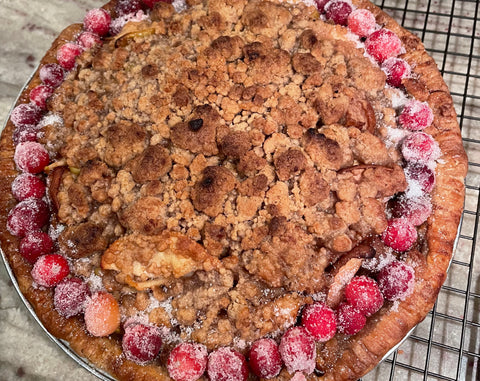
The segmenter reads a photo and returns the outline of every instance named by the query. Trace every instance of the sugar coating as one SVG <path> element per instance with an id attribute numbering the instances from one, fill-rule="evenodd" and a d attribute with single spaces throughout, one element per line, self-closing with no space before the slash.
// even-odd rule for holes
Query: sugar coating
<path id="1" fill-rule="evenodd" d="M 112 21 L 110 25 L 110 32 L 113 36 L 114 35 L 118 34 L 127 22 L 140 22 L 140 21 L 148 19 L 148 15 L 143 12 L 143 10 L 140 10 L 135 13 L 132 13 L 120 16 L 113 20 Z"/>
<path id="2" fill-rule="evenodd" d="M 210 353 L 208 359 L 207 372 L 211 381 L 245 381 L 248 376 L 248 370 L 246 361 L 243 355 L 229 347 L 221 347 Z"/>
<path id="3" fill-rule="evenodd" d="M 293 327 L 286 331 L 281 340 L 279 347 L 280 353 L 286 367 L 290 373 L 298 372 L 304 372 L 308 374 L 312 373 L 315 367 L 315 344 L 313 339 L 303 327 Z"/>

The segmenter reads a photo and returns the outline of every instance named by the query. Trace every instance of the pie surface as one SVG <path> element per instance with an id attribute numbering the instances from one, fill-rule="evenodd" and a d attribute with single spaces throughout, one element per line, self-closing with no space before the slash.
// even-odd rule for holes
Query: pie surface
<path id="1" fill-rule="evenodd" d="M 179 14 L 170 4 L 158 3 L 146 18 L 127 23 L 117 34 L 104 39 L 103 46 L 85 50 L 50 99 L 37 140 L 49 151 L 50 165 L 39 177 L 45 180 L 51 217 L 44 229 L 54 239 L 55 251 L 68 259 L 70 274 L 88 283 L 91 293 L 108 292 L 118 302 L 122 325 L 108 336 L 92 335 L 82 314 L 66 318 L 53 305 L 54 287 L 41 287 L 32 280 L 31 265 L 19 253 L 19 240 L 7 228 L 8 213 L 17 203 L 10 189 L 19 171 L 14 159 L 14 123 L 10 121 L 3 132 L 1 161 L 2 247 L 22 289 L 46 327 L 57 337 L 68 340 L 75 351 L 120 379 L 169 379 L 165 365 L 169 353 L 180 341 L 204 344 L 209 353 L 226 346 L 245 354 L 254 341 L 267 336 L 279 342 L 284 333 L 298 322 L 305 306 L 320 302 L 337 311 L 345 300 L 345 286 L 355 277 L 375 278 L 385 264 L 398 260 L 415 270 L 410 293 L 395 301 L 385 299 L 380 309 L 366 318 L 366 325 L 354 336 L 339 332 L 327 341 L 315 342 L 315 370 L 302 369 L 308 379 L 357 379 L 367 372 L 428 313 L 446 276 L 463 206 L 466 161 L 452 100 L 432 58 L 428 56 L 418 38 L 397 25 L 395 21 L 367 1 L 353 1 L 355 7 L 369 9 L 376 17 L 376 25 L 394 32 L 403 44 L 400 56 L 413 70 L 398 88 L 386 84 L 387 76 L 378 63 L 364 54 L 363 42 L 346 28 L 327 21 L 313 6 L 272 2 L 219 1 L 192 2 Z M 416 241 L 405 250 L 394 250 L 383 238 L 395 213 L 392 206 L 400 196 L 415 193 L 408 160 L 402 156 L 402 141 L 414 132 L 399 126 L 399 114 L 410 98 L 428 105 L 435 119 L 422 131 L 433 138 L 439 150 L 434 160 L 435 186 L 423 195 L 431 204 L 431 216 L 415 226 Z M 122 351 L 122 336 L 130 321 L 161 328 L 163 344 L 159 355 L 145 365 L 127 359 Z M 82 25 L 73 25 L 61 34 L 41 63 L 54 63 L 57 49 L 80 33 Z M 41 83 L 37 73 L 18 103 L 28 103 L 29 91 Z M 289 379 L 296 373 L 284 366 L 277 379 Z M 116 1 L 105 6 L 115 16 Z"/>

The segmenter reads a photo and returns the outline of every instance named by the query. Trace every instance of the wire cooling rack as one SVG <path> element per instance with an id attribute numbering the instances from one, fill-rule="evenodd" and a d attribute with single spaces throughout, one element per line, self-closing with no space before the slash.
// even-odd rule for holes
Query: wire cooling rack
<path id="1" fill-rule="evenodd" d="M 434 58 L 451 92 L 459 119 L 465 148 L 469 158 L 469 170 L 466 181 L 467 191 L 463 221 L 456 251 L 445 283 L 441 290 L 435 307 L 422 323 L 418 325 L 409 337 L 391 356 L 368 375 L 362 381 L 381 380 L 480 380 L 480 258 L 477 254 L 480 210 L 480 28 L 477 21 L 480 17 L 479 0 L 376 0 L 375 2 L 405 27 L 419 36 L 423 41 L 427 50 Z"/>

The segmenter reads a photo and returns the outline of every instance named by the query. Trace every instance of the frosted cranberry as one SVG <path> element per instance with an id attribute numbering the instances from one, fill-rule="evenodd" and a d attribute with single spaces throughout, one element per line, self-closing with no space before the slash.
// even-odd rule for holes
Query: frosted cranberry
<path id="1" fill-rule="evenodd" d="M 18 175 L 12 183 L 12 194 L 18 201 L 22 201 L 29 198 L 41 198 L 45 195 L 46 186 L 44 182 L 39 178 L 31 174 L 25 173 Z"/>
<path id="2" fill-rule="evenodd" d="M 280 353 L 283 361 L 289 373 L 293 373 L 297 371 L 304 372 L 308 374 L 312 373 L 315 367 L 315 344 L 313 338 L 304 327 L 291 327 L 284 333 L 279 346 Z"/>
<path id="3" fill-rule="evenodd" d="M 25 126 L 21 127 L 17 127 L 14 131 L 12 137 L 14 144 L 17 145 L 20 143 L 27 142 L 36 142 L 37 140 L 38 129 L 34 126 Z"/>
<path id="4" fill-rule="evenodd" d="M 100 36 L 104 36 L 108 34 L 110 28 L 111 18 L 110 14 L 105 10 L 101 8 L 95 8 L 97 9 L 92 9 L 87 12 L 83 20 L 84 28 L 86 31 L 98 34 Z"/>
<path id="5" fill-rule="evenodd" d="M 49 221 L 49 210 L 45 201 L 37 199 L 28 199 L 17 204 L 10 212 L 7 219 L 7 227 L 11 234 L 17 236 L 22 237 L 31 232 L 39 230 Z"/>
<path id="6" fill-rule="evenodd" d="M 405 60 L 395 57 L 391 57 L 387 59 L 382 63 L 382 70 L 386 73 L 387 77 L 387 83 L 394 87 L 402 87 L 402 79 L 407 78 L 411 75 L 411 68 L 409 64 Z"/>
<path id="7" fill-rule="evenodd" d="M 54 305 L 59 314 L 67 318 L 83 313 L 87 297 L 91 294 L 88 286 L 82 279 L 75 277 L 65 278 L 56 286 L 54 294 Z"/>
<path id="8" fill-rule="evenodd" d="M 100 291 L 93 294 L 92 297 L 87 299 L 84 314 L 84 318 L 87 331 L 92 335 L 98 337 L 102 337 L 110 335 L 118 329 L 120 325 L 120 320 L 121 318 L 119 305 L 116 299 L 109 292 Z"/>
<path id="9" fill-rule="evenodd" d="M 39 72 L 39 76 L 41 80 L 45 85 L 55 88 L 59 86 L 63 82 L 65 75 L 63 68 L 59 65 L 55 63 L 51 63 L 45 65 L 40 68 Z"/>
<path id="10" fill-rule="evenodd" d="M 296 372 L 292 377 L 290 380 L 291 381 L 307 381 L 307 380 L 304 374 L 300 372 Z"/>
<path id="11" fill-rule="evenodd" d="M 344 334 L 349 335 L 353 335 L 357 333 L 365 326 L 366 322 L 366 317 L 360 312 L 351 305 L 346 303 L 342 303 L 337 310 L 337 325 L 338 331 Z"/>
<path id="12" fill-rule="evenodd" d="M 176 381 L 194 381 L 199 379 L 204 374 L 207 364 L 208 354 L 205 346 L 197 343 L 189 343 L 185 342 L 180 344 L 171 351 L 167 363 L 167 368 L 171 378 Z"/>
<path id="13" fill-rule="evenodd" d="M 245 357 L 237 351 L 228 347 L 222 347 L 210 353 L 208 360 L 207 373 L 210 381 L 245 381 L 248 377 L 248 366 Z"/>
<path id="14" fill-rule="evenodd" d="M 422 130 L 431 125 L 434 119 L 434 116 L 432 111 L 427 102 L 421 102 L 417 100 L 413 99 L 408 102 L 404 107 L 398 119 L 401 126 L 406 129 L 414 131 Z"/>
<path id="15" fill-rule="evenodd" d="M 325 9 L 325 5 L 331 0 L 314 0 L 315 2 L 315 4 L 320 13 L 324 13 Z"/>
<path id="16" fill-rule="evenodd" d="M 85 31 L 80 34 L 77 38 L 77 42 L 79 45 L 85 49 L 89 49 L 94 47 L 97 46 L 101 46 L 103 43 L 101 37 L 96 34 L 89 32 Z"/>
<path id="17" fill-rule="evenodd" d="M 168 3 L 170 4 L 174 1 L 172 0 L 142 0 L 142 3 L 147 6 L 147 7 L 152 9 L 154 7 L 155 3 L 162 2 Z"/>
<path id="18" fill-rule="evenodd" d="M 388 225 L 386 229 L 382 235 L 382 239 L 385 244 L 395 250 L 401 252 L 407 251 L 412 247 L 415 242 L 417 238 L 417 232 L 414 225 L 408 220 L 403 218 L 394 218 L 388 221 Z"/>
<path id="19" fill-rule="evenodd" d="M 374 32 L 368 36 L 365 42 L 365 48 L 368 54 L 369 54 L 376 60 L 380 63 L 391 57 L 397 56 L 401 51 L 401 41 L 396 34 L 389 30 L 385 29 L 381 29 Z"/>
<path id="20" fill-rule="evenodd" d="M 49 163 L 49 157 L 48 153 L 45 149 L 40 143 L 34 142 L 25 142 L 17 144 L 14 156 L 14 160 L 18 168 L 25 172 L 34 174 L 42 172 Z"/>
<path id="21" fill-rule="evenodd" d="M 39 107 L 44 110 L 47 108 L 47 99 L 51 97 L 54 91 L 51 87 L 44 85 L 39 85 L 31 90 L 29 95 L 30 99 L 30 101 Z"/>
<path id="22" fill-rule="evenodd" d="M 375 17 L 372 12 L 366 9 L 357 9 L 352 11 L 348 17 L 348 27 L 352 32 L 360 37 L 366 37 L 375 31 L 376 25 L 376 21 Z"/>
<path id="23" fill-rule="evenodd" d="M 278 375 L 282 367 L 282 362 L 278 345 L 273 339 L 267 338 L 263 338 L 254 342 L 251 347 L 249 353 L 249 363 L 251 371 L 259 378 L 266 378 L 266 379 L 274 377 Z"/>
<path id="24" fill-rule="evenodd" d="M 302 313 L 302 324 L 313 337 L 317 341 L 324 342 L 329 340 L 335 335 L 336 329 L 336 320 L 335 315 L 332 309 L 323 303 L 315 303 L 305 307 Z"/>
<path id="25" fill-rule="evenodd" d="M 415 132 L 403 139 L 401 150 L 404 158 L 408 161 L 423 162 L 425 163 L 429 161 L 438 159 L 441 153 L 437 142 L 433 139 L 431 135 L 421 132 Z"/>
<path id="26" fill-rule="evenodd" d="M 58 254 L 48 254 L 38 258 L 33 267 L 31 273 L 33 279 L 38 285 L 46 287 L 51 287 L 56 285 L 68 275 L 70 271 L 68 263 L 66 259 L 62 256 Z"/>
<path id="27" fill-rule="evenodd" d="M 123 351 L 127 359 L 143 365 L 153 360 L 158 354 L 162 345 L 162 341 L 159 329 L 157 327 L 140 324 L 133 324 L 126 327 L 124 335 L 123 334 L 122 345 Z"/>
<path id="28" fill-rule="evenodd" d="M 403 218 L 409 220 L 414 226 L 418 226 L 424 223 L 432 213 L 432 205 L 429 197 L 423 195 L 416 197 L 409 197 L 405 194 L 402 194 L 389 202 L 389 206 L 391 211 L 392 217 L 397 218 Z"/>
<path id="29" fill-rule="evenodd" d="M 40 120 L 42 116 L 42 109 L 33 103 L 24 103 L 16 106 L 13 110 L 10 116 L 11 121 L 15 126 L 19 128 L 27 126 L 35 126 Z"/>
<path id="30" fill-rule="evenodd" d="M 435 175 L 433 170 L 426 165 L 419 163 L 409 163 L 405 169 L 404 168 L 405 175 L 409 184 L 409 188 L 408 192 L 411 193 L 418 194 L 422 192 L 425 193 L 429 193 L 433 190 L 435 183 Z"/>
<path id="31" fill-rule="evenodd" d="M 326 18 L 332 21 L 337 24 L 346 26 L 348 22 L 348 17 L 352 11 L 352 6 L 348 3 L 344 1 L 331 1 L 324 7 Z"/>
<path id="32" fill-rule="evenodd" d="M 405 298 L 407 296 L 413 291 L 414 283 L 414 269 L 409 265 L 404 262 L 398 261 L 394 261 L 381 269 L 377 275 L 378 284 L 383 295 L 386 299 L 392 301 Z"/>
<path id="33" fill-rule="evenodd" d="M 135 13 L 142 9 L 142 4 L 140 0 L 119 0 L 116 5 L 115 10 L 116 15 L 119 16 L 123 16 L 128 14 Z"/>
<path id="34" fill-rule="evenodd" d="M 348 303 L 360 312 L 368 316 L 372 315 L 382 307 L 384 300 L 377 283 L 374 279 L 364 276 L 357 276 L 350 281 L 345 288 L 345 297 Z"/>
<path id="35" fill-rule="evenodd" d="M 25 258 L 29 262 L 33 264 L 40 256 L 45 255 L 51 253 L 53 246 L 53 242 L 49 235 L 41 231 L 35 231 L 29 233 L 23 237 L 19 244 L 19 251 L 23 258 Z"/>
<path id="36" fill-rule="evenodd" d="M 56 57 L 59 63 L 64 69 L 69 70 L 73 69 L 75 65 L 76 61 L 76 57 L 82 53 L 82 49 L 79 45 L 72 43 L 68 42 L 58 48 Z"/>

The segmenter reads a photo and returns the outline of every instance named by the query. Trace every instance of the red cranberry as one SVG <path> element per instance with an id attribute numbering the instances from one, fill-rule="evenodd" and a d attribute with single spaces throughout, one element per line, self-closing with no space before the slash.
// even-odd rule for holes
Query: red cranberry
<path id="1" fill-rule="evenodd" d="M 336 329 L 336 320 L 334 311 L 329 307 L 323 303 L 315 303 L 305 307 L 302 313 L 302 324 L 313 337 L 317 341 L 324 342 L 329 340 L 335 335 Z"/>
<path id="2" fill-rule="evenodd" d="M 42 116 L 42 111 L 40 107 L 33 103 L 24 103 L 16 106 L 13 110 L 10 116 L 11 121 L 17 128 L 21 128 L 27 126 L 35 126 L 40 120 Z"/>
<path id="3" fill-rule="evenodd" d="M 62 256 L 58 254 L 48 254 L 38 258 L 33 267 L 31 274 L 33 279 L 38 285 L 46 287 L 51 287 L 56 285 L 68 275 L 70 271 L 68 263 L 66 259 Z"/>
<path id="4" fill-rule="evenodd" d="M 397 56 L 401 51 L 401 41 L 396 34 L 389 30 L 385 29 L 381 29 L 374 32 L 368 36 L 365 42 L 365 48 L 368 54 L 369 54 L 376 60 L 380 63 L 391 57 Z"/>
<path id="5" fill-rule="evenodd" d="M 237 351 L 228 347 L 221 347 L 210 353 L 208 360 L 207 373 L 210 381 L 246 381 L 248 377 L 248 366 L 245 357 Z"/>
<path id="6" fill-rule="evenodd" d="M 125 331 L 122 342 L 122 347 L 126 358 L 139 364 L 143 365 L 153 360 L 158 354 L 162 345 L 162 341 L 159 329 L 157 327 L 140 324 L 132 324 L 125 328 Z"/>
<path id="7" fill-rule="evenodd" d="M 413 99 L 408 102 L 404 107 L 398 119 L 401 126 L 406 129 L 413 131 L 417 131 L 422 130 L 431 125 L 434 119 L 434 116 L 432 111 L 427 102 L 421 102 L 417 100 Z"/>
<path id="8" fill-rule="evenodd" d="M 366 9 L 357 9 L 352 11 L 348 17 L 348 27 L 352 32 L 360 37 L 366 37 L 375 31 L 376 25 L 376 21 L 375 17 L 372 12 Z"/>
<path id="9" fill-rule="evenodd" d="M 96 34 L 86 31 L 80 34 L 77 38 L 77 43 L 82 47 L 85 49 L 89 49 L 94 47 L 97 46 L 101 46 L 103 43 L 101 37 Z"/>
<path id="10" fill-rule="evenodd" d="M 142 9 L 142 4 L 140 0 L 119 0 L 116 5 L 115 10 L 115 12 L 117 16 L 122 16 L 137 12 Z"/>
<path id="11" fill-rule="evenodd" d="M 151 9 L 153 8 L 156 3 L 160 2 L 164 2 L 170 4 L 174 1 L 172 0 L 141 0 L 144 5 Z"/>
<path id="12" fill-rule="evenodd" d="M 27 142 L 36 142 L 37 140 L 38 129 L 34 126 L 25 126 L 21 127 L 17 127 L 14 131 L 12 137 L 14 144 L 17 145 L 20 143 Z"/>
<path id="13" fill-rule="evenodd" d="M 29 262 L 33 264 L 40 256 L 45 255 L 51 253 L 53 246 L 53 242 L 49 235 L 41 231 L 35 231 L 27 234 L 22 239 L 19 244 L 19 251 L 23 258 L 24 258 Z"/>
<path id="14" fill-rule="evenodd" d="M 10 233 L 15 236 L 22 237 L 31 232 L 39 230 L 49 221 L 49 210 L 45 201 L 37 199 L 28 199 L 17 204 L 10 212 L 7 219 L 7 227 Z"/>
<path id="15" fill-rule="evenodd" d="M 394 261 L 381 269 L 377 276 L 380 289 L 383 295 L 387 300 L 394 301 L 399 299 L 403 299 L 413 291 L 414 283 L 414 269 L 409 265 L 404 262 L 398 261 Z"/>
<path id="16" fill-rule="evenodd" d="M 263 338 L 254 342 L 251 347 L 249 353 L 249 363 L 251 371 L 258 377 L 267 379 L 275 377 L 280 373 L 282 366 L 282 362 L 278 345 L 273 339 L 267 338 Z"/>
<path id="17" fill-rule="evenodd" d="M 314 0 L 317 8 L 320 13 L 324 13 L 325 9 L 325 5 L 331 0 Z"/>
<path id="18" fill-rule="evenodd" d="M 171 378 L 176 381 L 197 381 L 204 373 L 207 365 L 208 355 L 207 350 L 205 346 L 201 344 L 184 342 L 175 347 L 170 353 L 167 363 L 167 369 Z"/>
<path id="19" fill-rule="evenodd" d="M 14 156 L 14 160 L 18 168 L 25 172 L 34 174 L 42 172 L 49 163 L 49 157 L 48 153 L 45 149 L 40 143 L 34 142 L 24 142 L 17 145 Z"/>
<path id="20" fill-rule="evenodd" d="M 351 305 L 346 303 L 342 303 L 337 310 L 337 325 L 338 331 L 346 335 L 353 335 L 359 332 L 365 326 L 366 322 L 366 317 L 362 313 L 357 310 Z"/>
<path id="21" fill-rule="evenodd" d="M 432 205 L 429 198 L 426 196 L 422 196 L 410 198 L 406 194 L 402 194 L 389 202 L 389 208 L 390 208 L 392 217 L 397 218 L 403 218 L 409 220 L 414 226 L 418 226 L 424 223 L 432 213 Z"/>
<path id="22" fill-rule="evenodd" d="M 360 312 L 368 316 L 372 315 L 382 307 L 384 301 L 378 285 L 374 279 L 364 276 L 357 276 L 350 281 L 345 288 L 345 297 L 348 303 Z"/>
<path id="23" fill-rule="evenodd" d="M 55 308 L 59 314 L 67 318 L 83 313 L 87 297 L 90 296 L 90 291 L 88 285 L 81 279 L 77 277 L 72 277 L 70 278 L 65 278 L 56 286 L 54 294 L 54 304 Z"/>
<path id="24" fill-rule="evenodd" d="M 348 17 L 352 11 L 352 6 L 348 3 L 344 1 L 336 0 L 328 2 L 324 8 L 326 17 L 328 20 L 332 20 L 336 24 L 346 26 L 348 22 Z"/>
<path id="25" fill-rule="evenodd" d="M 60 65 L 66 70 L 70 70 L 74 68 L 76 61 L 76 57 L 82 53 L 82 49 L 79 45 L 72 43 L 68 42 L 58 48 L 57 55 L 57 59 Z"/>
<path id="26" fill-rule="evenodd" d="M 57 87 L 62 83 L 64 79 L 65 73 L 62 67 L 55 63 L 49 63 L 51 64 L 46 64 L 40 68 L 39 72 L 39 76 L 41 80 L 44 84 L 53 88 Z"/>
<path id="27" fill-rule="evenodd" d="M 440 149 L 437 142 L 433 139 L 431 135 L 421 132 L 415 132 L 403 139 L 401 150 L 404 158 L 408 161 L 421 162 L 425 163 L 429 161 L 438 159 L 441 154 Z"/>
<path id="28" fill-rule="evenodd" d="M 409 250 L 413 245 L 417 238 L 417 232 L 414 225 L 406 219 L 402 218 L 395 218 L 388 221 L 388 225 L 387 228 L 383 234 L 382 237 L 383 242 L 388 246 L 397 251 L 402 252 Z"/>
<path id="29" fill-rule="evenodd" d="M 98 34 L 100 36 L 104 36 L 108 34 L 110 28 L 111 18 L 110 14 L 105 10 L 101 8 L 96 8 L 98 9 L 93 9 L 87 12 L 83 20 L 84 28 L 86 31 Z"/>
<path id="30" fill-rule="evenodd" d="M 44 110 L 47 108 L 47 99 L 51 97 L 54 91 L 51 87 L 44 85 L 38 85 L 38 86 L 34 88 L 30 91 L 29 98 L 30 96 L 30 101 L 39 107 Z"/>
<path id="31" fill-rule="evenodd" d="M 289 373 L 293 373 L 297 371 L 308 374 L 312 373 L 315 367 L 315 358 L 316 352 L 314 339 L 312 337 L 304 327 L 291 327 L 284 333 L 279 346 L 280 353 L 283 361 Z"/>
<path id="32" fill-rule="evenodd" d="M 397 87 L 402 87 L 402 79 L 407 78 L 411 75 L 411 68 L 409 64 L 405 60 L 395 57 L 391 57 L 387 59 L 382 63 L 382 68 L 387 76 L 387 82 L 390 86 Z"/>
<path id="33" fill-rule="evenodd" d="M 429 193 L 433 190 L 435 183 L 435 172 L 426 165 L 419 163 L 409 163 L 404 170 L 407 181 L 409 185 L 408 193 L 418 196 L 422 195 L 424 193 Z"/>
<path id="34" fill-rule="evenodd" d="M 12 183 L 12 194 L 18 201 L 22 201 L 29 198 L 41 198 L 45 195 L 46 187 L 45 183 L 39 178 L 31 174 L 27 173 L 23 173 L 18 176 L 15 179 Z"/>

